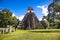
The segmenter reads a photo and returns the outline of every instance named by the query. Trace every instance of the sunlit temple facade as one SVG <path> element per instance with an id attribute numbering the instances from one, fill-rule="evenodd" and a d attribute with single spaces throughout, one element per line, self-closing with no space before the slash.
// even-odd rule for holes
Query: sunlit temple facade
<path id="1" fill-rule="evenodd" d="M 40 23 L 38 19 L 34 13 L 34 9 L 31 7 L 29 7 L 26 14 L 23 19 L 22 22 L 23 24 L 22 29 L 30 29 L 28 30 L 32 29 L 35 29 L 40 27 Z"/>

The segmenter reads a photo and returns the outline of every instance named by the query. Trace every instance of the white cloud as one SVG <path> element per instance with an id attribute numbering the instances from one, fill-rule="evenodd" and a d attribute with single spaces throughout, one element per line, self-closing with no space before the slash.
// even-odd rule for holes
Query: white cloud
<path id="1" fill-rule="evenodd" d="M 39 18 L 39 21 L 43 20 L 41 19 L 43 18 Z"/>
<path id="2" fill-rule="evenodd" d="M 49 6 L 45 5 L 42 5 L 44 6 L 37 6 L 37 8 L 41 8 L 42 10 L 43 15 L 44 13 L 44 16 L 47 16 L 48 12 L 47 7 Z"/>
<path id="3" fill-rule="evenodd" d="M 17 17 L 21 22 L 24 17 L 24 15 L 19 15 L 21 16 Z"/>
<path id="4" fill-rule="evenodd" d="M 16 16 L 18 18 L 16 19 L 19 19 L 21 22 L 22 20 L 24 16 L 24 15 L 17 16 L 15 14 L 14 12 L 12 15 L 12 17 Z"/>
<path id="5" fill-rule="evenodd" d="M 12 17 L 16 16 L 13 12 Z"/>

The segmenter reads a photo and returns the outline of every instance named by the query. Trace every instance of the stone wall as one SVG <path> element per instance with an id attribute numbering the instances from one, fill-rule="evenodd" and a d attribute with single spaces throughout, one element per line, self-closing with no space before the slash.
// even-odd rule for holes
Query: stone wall
<path id="1" fill-rule="evenodd" d="M 7 33 L 15 31 L 15 28 L 9 27 L 11 28 L 0 28 L 0 32 L 3 34 L 7 34 Z"/>

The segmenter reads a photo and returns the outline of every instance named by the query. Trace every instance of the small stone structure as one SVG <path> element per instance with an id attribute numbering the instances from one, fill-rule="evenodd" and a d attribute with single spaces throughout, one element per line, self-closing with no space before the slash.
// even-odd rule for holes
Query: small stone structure
<path id="1" fill-rule="evenodd" d="M 15 28 L 11 27 L 13 26 L 7 25 L 7 28 L 0 28 L 0 32 L 3 34 L 7 34 L 7 33 L 15 31 Z"/>

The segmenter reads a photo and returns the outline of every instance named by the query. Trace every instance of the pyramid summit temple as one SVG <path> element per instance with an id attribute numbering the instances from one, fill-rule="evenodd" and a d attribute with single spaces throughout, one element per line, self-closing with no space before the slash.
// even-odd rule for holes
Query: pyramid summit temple
<path id="1" fill-rule="evenodd" d="M 23 19 L 20 23 L 20 27 L 21 29 L 25 29 L 26 31 L 26 29 L 30 30 L 33 29 L 37 29 L 41 27 L 41 23 L 39 21 L 34 12 L 34 9 L 31 7 L 29 7 L 26 14 Z"/>

